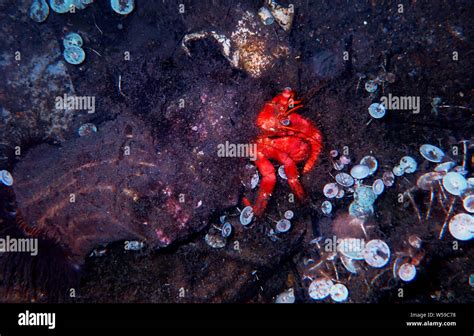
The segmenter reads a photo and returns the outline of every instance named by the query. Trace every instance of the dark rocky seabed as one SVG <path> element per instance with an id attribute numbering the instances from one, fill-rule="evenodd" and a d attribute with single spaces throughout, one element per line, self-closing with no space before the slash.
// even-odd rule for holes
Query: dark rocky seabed
<path id="1" fill-rule="evenodd" d="M 292 53 L 288 59 L 279 62 L 258 80 L 230 66 L 215 43 L 209 40 L 192 43 L 192 59 L 180 49 L 183 35 L 204 29 L 232 32 L 242 8 L 257 11 L 261 4 L 256 1 L 184 1 L 186 12 L 180 15 L 175 1 L 139 1 L 134 12 L 125 18 L 112 12 L 107 1 L 99 1 L 76 14 L 51 14 L 45 23 L 39 25 L 27 17 L 28 1 L 1 1 L 0 6 L 0 66 L 2 73 L 0 84 L 2 151 L 2 169 L 41 176 L 39 190 L 55 180 L 61 171 L 47 172 L 48 165 L 61 165 L 58 153 L 78 152 L 79 145 L 106 159 L 116 149 L 102 146 L 114 132 L 100 133 L 128 120 L 142 133 L 143 147 L 168 154 L 156 162 L 160 172 L 146 171 L 150 178 L 133 186 L 139 191 L 137 206 L 123 209 L 128 231 L 142 232 L 135 220 L 156 219 L 165 223 L 169 215 L 173 224 L 190 216 L 182 231 L 166 225 L 173 243 L 154 251 L 149 245 L 141 252 L 123 251 L 127 233 L 115 232 L 112 223 L 104 221 L 105 233 L 96 234 L 92 240 L 108 242 L 106 256 L 74 259 L 80 270 L 72 270 L 63 255 L 78 237 L 95 232 L 97 225 L 81 218 L 79 230 L 69 230 L 67 245 L 57 246 L 46 241 L 42 261 L 16 260 L 21 270 L 11 273 L 11 263 L 0 276 L 0 301 L 17 302 L 29 301 L 36 290 L 36 301 L 47 301 L 53 288 L 76 288 L 75 302 L 273 302 L 276 295 L 290 287 L 295 288 L 296 302 L 312 302 L 307 293 L 308 282 L 303 279 L 305 258 L 320 258 L 310 241 L 319 235 L 332 236 L 332 220 L 347 211 L 349 198 L 336 203 L 332 217 L 324 217 L 318 207 L 324 199 L 322 187 L 331 180 L 328 151 L 349 146 L 351 158 L 358 159 L 372 153 L 383 166 L 394 166 L 403 155 L 413 155 L 420 164 L 416 174 L 400 180 L 377 201 L 375 216 L 370 220 L 371 236 L 383 239 L 395 250 L 412 233 L 422 238 L 425 255 L 419 267 L 417 280 L 404 284 L 390 278 L 390 272 L 371 283 L 380 270 L 368 270 L 352 277 L 339 265 L 339 272 L 350 292 L 349 302 L 425 303 L 430 302 L 473 303 L 474 291 L 467 280 L 474 271 L 473 242 L 459 242 L 459 250 L 453 250 L 450 234 L 440 241 L 437 236 L 445 215 L 437 209 L 430 220 L 420 225 L 410 204 L 397 202 L 398 195 L 413 186 L 418 175 L 431 169 L 418 153 L 420 144 L 431 143 L 449 151 L 459 140 L 473 140 L 473 3 L 469 1 L 404 1 L 404 14 L 397 13 L 397 5 L 391 1 L 293 1 L 296 12 L 291 33 L 285 34 L 275 25 L 276 36 L 287 39 Z M 290 207 L 297 215 L 291 231 L 275 243 L 266 236 L 272 223 L 264 219 L 244 229 L 236 216 L 230 217 L 236 230 L 224 249 L 212 249 L 202 239 L 223 213 L 236 215 L 242 193 L 241 181 L 246 160 L 197 158 L 196 147 L 209 154 L 223 141 L 248 142 L 258 134 L 254 119 L 265 102 L 287 86 L 294 88 L 306 106 L 300 113 L 317 124 L 324 136 L 324 148 L 317 166 L 301 180 L 311 200 L 303 205 L 288 204 L 289 187 L 279 180 L 266 214 L 275 219 Z M 397 78 L 384 88 L 384 94 L 421 96 L 420 114 L 390 111 L 383 119 L 370 121 L 366 108 L 382 94 L 370 95 L 362 88 L 366 79 L 383 73 L 382 65 Z M 66 31 L 77 31 L 85 38 L 86 61 L 79 66 L 65 65 L 57 71 L 66 75 L 52 78 L 35 75 L 35 65 L 61 61 L 62 39 Z M 81 112 L 65 115 L 49 115 L 55 97 L 61 91 L 96 97 L 96 114 Z M 188 193 L 194 201 L 205 200 L 203 209 L 196 211 L 191 205 L 174 213 L 159 194 L 169 185 L 175 194 Z M 88 121 L 98 126 L 97 141 L 77 139 L 77 128 Z M 19 234 L 11 218 L 2 217 L 3 234 Z M 431 100 L 440 96 L 445 104 L 467 107 L 432 110 Z M 0 191 L 4 207 L 16 198 L 13 192 L 2 187 Z M 21 49 L 24 67 L 6 58 Z M 8 146 L 21 142 L 22 156 L 16 158 Z M 414 200 L 424 210 L 428 194 L 419 193 Z M 74 180 L 75 186 L 93 184 L 89 178 Z M 350 51 L 351 63 L 341 60 L 344 50 Z M 108 209 L 119 218 L 122 210 L 120 206 Z M 111 176 L 110 180 L 118 184 L 128 179 Z M 130 52 L 131 61 L 124 61 L 123 51 Z M 180 98 L 185 99 L 186 109 L 178 108 Z M 396 295 L 400 287 L 406 291 L 402 299 Z M 356 90 L 360 74 L 367 76 Z M 107 170 L 92 173 L 107 178 Z M 459 53 L 459 61 L 452 60 L 453 50 Z M 87 213 L 70 213 L 76 220 Z M 314 89 L 323 80 L 325 84 L 316 93 Z M 123 95 L 117 90 L 120 75 Z M 239 242 L 240 250 L 233 249 L 235 240 Z M 97 195 L 98 203 L 108 202 Z M 217 124 L 210 122 L 223 115 Z"/>

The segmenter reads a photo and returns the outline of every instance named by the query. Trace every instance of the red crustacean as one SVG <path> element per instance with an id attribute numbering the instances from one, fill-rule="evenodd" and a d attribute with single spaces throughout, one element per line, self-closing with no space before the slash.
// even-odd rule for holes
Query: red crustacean
<path id="1" fill-rule="evenodd" d="M 257 148 L 257 157 L 255 162 L 261 176 L 261 183 L 257 198 L 252 208 L 255 215 L 259 216 L 263 214 L 276 184 L 275 168 L 271 160 L 277 161 L 284 166 L 284 170 L 288 180 L 289 185 L 299 200 L 303 201 L 306 197 L 304 189 L 299 180 L 299 173 L 297 165 L 304 162 L 302 173 L 306 174 L 312 169 L 317 160 L 322 148 L 322 134 L 311 121 L 294 112 L 303 107 L 300 101 L 295 100 L 295 91 L 286 87 L 282 92 L 266 103 L 257 118 L 257 125 L 262 131 L 255 141 Z M 245 205 L 251 205 L 248 200 L 244 199 Z"/>

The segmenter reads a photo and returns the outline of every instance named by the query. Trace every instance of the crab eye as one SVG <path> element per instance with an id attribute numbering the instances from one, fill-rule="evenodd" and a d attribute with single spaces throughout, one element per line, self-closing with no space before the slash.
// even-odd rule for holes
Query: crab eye
<path id="1" fill-rule="evenodd" d="M 287 118 L 280 121 L 280 123 L 284 126 L 289 126 L 290 124 L 290 120 Z"/>

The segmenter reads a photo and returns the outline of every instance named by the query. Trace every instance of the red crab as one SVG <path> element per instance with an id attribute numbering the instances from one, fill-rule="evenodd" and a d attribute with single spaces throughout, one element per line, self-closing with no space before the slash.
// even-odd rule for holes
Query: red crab
<path id="1" fill-rule="evenodd" d="M 322 146 L 322 135 L 313 123 L 295 112 L 302 107 L 301 102 L 294 100 L 295 92 L 289 88 L 285 88 L 281 93 L 273 98 L 271 102 L 267 102 L 257 117 L 257 125 L 262 131 L 255 141 L 257 145 L 257 158 L 255 162 L 262 178 L 261 184 L 255 204 L 252 208 L 255 215 L 259 216 L 263 214 L 276 184 L 275 168 L 270 160 L 275 160 L 284 166 L 284 170 L 291 188 L 299 200 L 304 201 L 306 194 L 299 180 L 299 173 L 297 164 L 305 162 L 302 171 L 303 175 L 308 173 L 313 167 L 320 153 Z M 251 205 L 248 200 L 244 199 L 245 205 Z"/>

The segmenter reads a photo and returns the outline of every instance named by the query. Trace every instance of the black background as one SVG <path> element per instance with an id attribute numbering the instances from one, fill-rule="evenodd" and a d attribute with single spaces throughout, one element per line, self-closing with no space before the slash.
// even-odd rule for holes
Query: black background
<path id="1" fill-rule="evenodd" d="M 127 332 L 137 332 L 149 330 L 157 331 L 173 329 L 212 329 L 219 330 L 242 329 L 284 329 L 291 330 L 310 329 L 315 332 L 332 330 L 368 334 L 379 334 L 385 330 L 391 329 L 398 333 L 408 334 L 453 335 L 472 335 L 474 328 L 472 305 L 381 305 L 335 304 L 259 305 L 230 305 L 223 304 L 215 305 L 173 304 L 164 305 L 140 304 L 105 305 L 81 304 L 52 305 L 46 304 L 27 305 L 22 304 L 0 305 L 0 335 L 39 334 L 69 334 L 74 331 L 93 332 L 93 331 L 120 330 Z M 46 326 L 18 327 L 18 314 L 27 310 L 34 312 L 56 312 L 56 328 L 50 331 Z M 406 321 L 456 321 L 457 327 L 406 327 Z M 456 314 L 456 318 L 426 318 L 422 320 L 410 317 L 411 312 L 416 313 L 443 312 Z"/>

